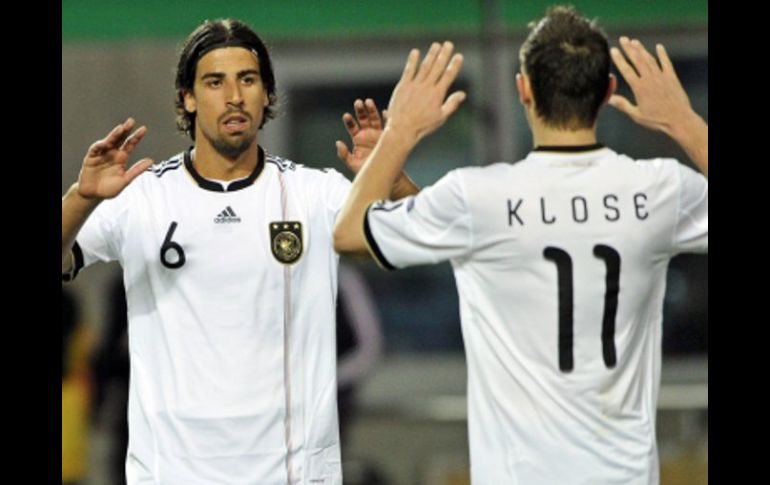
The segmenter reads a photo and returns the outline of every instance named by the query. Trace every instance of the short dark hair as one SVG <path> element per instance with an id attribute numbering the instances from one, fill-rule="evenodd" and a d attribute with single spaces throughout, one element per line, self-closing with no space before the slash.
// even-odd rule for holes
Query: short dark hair
<path id="1" fill-rule="evenodd" d="M 275 117 L 274 107 L 277 99 L 274 74 L 267 47 L 257 34 L 247 25 L 240 21 L 232 19 L 220 19 L 212 21 L 207 20 L 195 29 L 181 45 L 179 61 L 177 67 L 175 81 L 176 96 L 175 105 L 177 115 L 176 120 L 178 129 L 187 134 L 195 141 L 195 124 L 196 114 L 187 112 L 184 105 L 184 95 L 186 91 L 192 90 L 195 79 L 197 64 L 200 58 L 213 49 L 225 47 L 242 47 L 254 51 L 258 56 L 260 76 L 268 96 L 269 103 L 264 112 L 260 128 L 270 119 Z"/>
<path id="2" fill-rule="evenodd" d="M 577 129 L 588 128 L 594 125 L 600 108 L 606 96 L 609 83 L 610 59 L 607 37 L 594 19 L 590 21 L 570 6 L 554 6 L 547 9 L 545 17 L 529 24 L 530 32 L 520 51 L 520 62 L 524 73 L 529 79 L 535 101 L 536 111 L 547 125 L 563 129 Z"/>

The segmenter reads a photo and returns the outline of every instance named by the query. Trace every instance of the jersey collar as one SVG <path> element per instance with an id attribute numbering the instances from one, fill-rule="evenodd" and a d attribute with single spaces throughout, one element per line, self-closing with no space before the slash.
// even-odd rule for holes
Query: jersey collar
<path id="1" fill-rule="evenodd" d="M 604 144 L 598 143 L 586 145 L 543 145 L 534 147 L 532 151 L 535 152 L 566 152 L 570 153 L 591 151 L 605 148 Z"/>
<path id="2" fill-rule="evenodd" d="M 219 182 L 207 179 L 198 173 L 193 164 L 191 154 L 193 147 L 188 148 L 184 153 L 184 164 L 188 172 L 199 186 L 206 190 L 217 192 L 233 192 L 247 187 L 253 184 L 253 183 L 262 171 L 265 163 L 265 156 L 264 151 L 261 146 L 258 146 L 258 162 L 254 170 L 248 177 L 231 182 L 226 188 Z"/>

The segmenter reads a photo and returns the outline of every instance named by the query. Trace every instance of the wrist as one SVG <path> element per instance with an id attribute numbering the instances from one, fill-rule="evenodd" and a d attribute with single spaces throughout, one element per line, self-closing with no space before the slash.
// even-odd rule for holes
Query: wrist
<path id="1" fill-rule="evenodd" d="M 382 136 L 392 140 L 392 143 L 396 143 L 397 145 L 410 151 L 418 144 L 420 138 L 415 130 L 410 130 L 405 126 L 394 123 L 390 119 L 384 130 Z"/>
<path id="2" fill-rule="evenodd" d="M 85 212 L 89 212 L 95 208 L 102 200 L 102 199 L 95 197 L 85 195 L 81 192 L 80 187 L 78 182 L 72 184 L 65 195 L 65 198 L 69 199 L 73 205 Z"/>
<path id="3" fill-rule="evenodd" d="M 694 138 L 699 138 L 703 132 L 707 133 L 707 123 L 693 110 L 691 109 L 682 116 L 678 122 L 671 125 L 667 131 L 669 136 L 680 144 L 685 145 Z"/>

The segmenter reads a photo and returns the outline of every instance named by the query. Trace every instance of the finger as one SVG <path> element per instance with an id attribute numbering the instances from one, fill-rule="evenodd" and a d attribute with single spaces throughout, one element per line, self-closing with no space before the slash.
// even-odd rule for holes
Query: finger
<path id="1" fill-rule="evenodd" d="M 343 162 L 347 163 L 350 152 L 344 142 L 337 140 L 335 143 L 338 158 L 340 158 Z"/>
<path id="2" fill-rule="evenodd" d="M 370 122 L 366 108 L 363 101 L 357 98 L 354 103 L 354 107 L 356 114 L 357 120 L 359 124 L 361 129 L 369 128 Z"/>
<path id="3" fill-rule="evenodd" d="M 125 122 L 120 124 L 113 129 L 104 140 L 110 148 L 113 148 L 121 146 L 132 129 L 135 123 L 133 118 L 129 117 Z"/>
<path id="4" fill-rule="evenodd" d="M 89 148 L 87 152 L 86 157 L 98 157 L 103 155 L 108 149 L 108 146 L 105 140 L 99 140 L 101 141 L 94 142 Z"/>
<path id="5" fill-rule="evenodd" d="M 146 126 L 143 126 L 138 129 L 126 139 L 121 148 L 123 150 L 130 154 L 145 135 L 147 131 Z"/>
<path id="6" fill-rule="evenodd" d="M 456 53 L 452 58 L 439 81 L 439 85 L 448 90 L 450 85 L 454 82 L 457 77 L 464 62 L 464 58 L 462 54 Z"/>
<path id="7" fill-rule="evenodd" d="M 405 66 L 401 79 L 403 81 L 409 81 L 413 80 L 417 71 L 417 67 L 419 59 L 420 53 L 418 49 L 412 49 L 409 54 Z"/>
<path id="8" fill-rule="evenodd" d="M 608 104 L 614 108 L 624 113 L 633 119 L 636 119 L 638 112 L 638 108 L 631 103 L 628 99 L 623 96 L 614 94 L 608 99 Z"/>
<path id="9" fill-rule="evenodd" d="M 447 99 L 442 106 L 441 110 L 443 119 L 445 120 L 453 114 L 458 109 L 461 104 L 466 98 L 466 93 L 463 91 L 457 91 L 450 95 Z"/>
<path id="10" fill-rule="evenodd" d="M 448 64 L 452 59 L 452 54 L 454 47 L 453 42 L 447 41 L 442 44 L 435 61 L 428 76 L 429 81 L 436 82 L 440 79 L 445 72 Z"/>
<path id="11" fill-rule="evenodd" d="M 610 54 L 612 59 L 620 73 L 627 83 L 633 87 L 638 79 L 638 75 L 631 65 L 629 64 L 624 56 L 618 48 L 614 47 L 610 49 Z"/>
<path id="12" fill-rule="evenodd" d="M 373 99 L 367 98 L 365 104 L 368 114 L 368 118 L 370 122 L 370 126 L 375 129 L 381 129 L 383 124 L 379 113 L 376 105 Z"/>
<path id="13" fill-rule="evenodd" d="M 154 162 L 151 158 L 144 158 L 136 163 L 128 169 L 125 175 L 129 183 L 150 167 Z"/>
<path id="14" fill-rule="evenodd" d="M 428 76 L 434 64 L 441 47 L 439 43 L 433 42 L 421 64 L 418 72 L 415 79 L 419 81 L 425 80 Z"/>
<path id="15" fill-rule="evenodd" d="M 87 157 L 95 157 L 103 155 L 105 152 L 111 148 L 111 146 L 108 140 L 112 137 L 114 138 L 122 129 L 122 123 L 113 128 L 103 139 L 98 140 L 91 145 L 87 153 Z"/>
<path id="16" fill-rule="evenodd" d="M 676 76 L 676 73 L 672 63 L 663 45 L 658 43 L 656 46 L 656 52 L 662 68 L 663 72 Z"/>
<path id="17" fill-rule="evenodd" d="M 639 54 L 641 61 L 645 67 L 648 72 L 652 73 L 656 72 L 660 72 L 660 68 L 656 59 L 644 46 L 642 42 L 637 39 L 633 39 L 632 44 L 637 50 Z"/>
<path id="18" fill-rule="evenodd" d="M 640 77 L 643 77 L 650 74 L 650 70 L 642 54 L 642 49 L 638 40 L 630 40 L 626 39 L 626 43 L 621 41 L 621 46 L 628 57 L 634 68 Z"/>
<path id="19" fill-rule="evenodd" d="M 358 125 L 352 115 L 348 113 L 345 113 L 342 118 L 344 124 L 350 136 L 353 137 L 358 133 L 359 129 Z"/>

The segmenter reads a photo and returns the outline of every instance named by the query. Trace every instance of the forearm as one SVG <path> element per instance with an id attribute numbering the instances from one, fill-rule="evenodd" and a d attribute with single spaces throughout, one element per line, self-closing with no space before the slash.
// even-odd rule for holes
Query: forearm
<path id="1" fill-rule="evenodd" d="M 72 185 L 62 199 L 62 273 L 69 271 L 71 263 L 69 255 L 77 234 L 89 216 L 98 205 L 101 199 L 88 199 L 81 196 L 78 190 L 78 183 Z"/>
<path id="2" fill-rule="evenodd" d="M 363 232 L 363 222 L 366 209 L 374 201 L 388 198 L 396 180 L 400 175 L 408 155 L 419 140 L 415 136 L 388 126 L 384 131 L 373 151 L 354 180 L 348 196 L 338 217 L 334 233 L 334 245 L 336 250 L 341 253 L 354 253 L 366 250 L 366 244 Z"/>
<path id="3" fill-rule="evenodd" d="M 708 177 L 708 124 L 698 114 L 693 111 L 686 119 L 671 128 L 669 134 L 682 148 L 705 176 Z"/>

